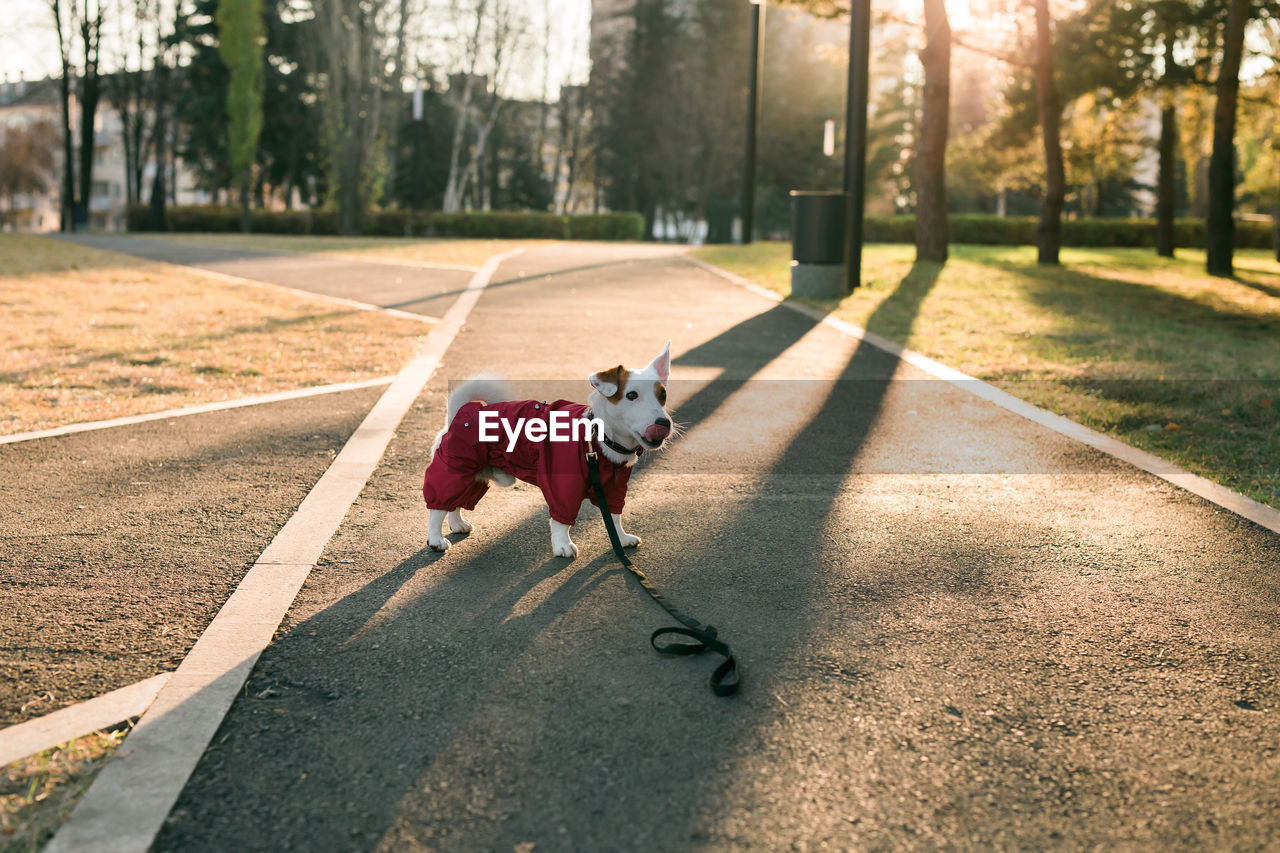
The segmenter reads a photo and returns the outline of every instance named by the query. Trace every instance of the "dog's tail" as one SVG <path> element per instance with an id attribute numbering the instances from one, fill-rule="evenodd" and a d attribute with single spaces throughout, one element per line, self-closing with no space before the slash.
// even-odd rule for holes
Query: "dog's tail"
<path id="1" fill-rule="evenodd" d="M 516 393 L 502 377 L 494 374 L 480 374 L 461 382 L 449 392 L 445 428 L 450 425 L 460 408 L 468 402 L 479 400 L 487 404 L 510 401 L 517 399 Z"/>

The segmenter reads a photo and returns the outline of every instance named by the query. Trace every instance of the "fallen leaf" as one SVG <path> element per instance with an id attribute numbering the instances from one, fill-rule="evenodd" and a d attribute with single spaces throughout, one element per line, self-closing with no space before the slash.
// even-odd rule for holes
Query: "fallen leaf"
<path id="1" fill-rule="evenodd" d="M 1174 422 L 1171 422 L 1166 425 L 1165 429 L 1168 431 L 1177 431 L 1183 428 L 1180 425 Z"/>

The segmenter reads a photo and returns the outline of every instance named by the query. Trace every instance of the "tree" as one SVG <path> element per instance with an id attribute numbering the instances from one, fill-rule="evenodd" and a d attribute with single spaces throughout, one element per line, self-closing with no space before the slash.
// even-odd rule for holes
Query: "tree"
<path id="1" fill-rule="evenodd" d="M 55 154 L 57 139 L 57 127 L 50 121 L 40 121 L 25 126 L 19 125 L 0 130 L 0 194 L 6 201 L 4 217 L 0 223 L 12 225 L 17 195 L 43 193 L 48 187 L 56 165 Z"/>
<path id="2" fill-rule="evenodd" d="M 141 197 L 144 168 L 148 159 L 146 145 L 151 108 L 149 102 L 154 75 L 145 69 L 150 59 L 147 40 L 151 14 L 151 0 L 136 0 L 131 4 L 117 4 L 117 37 L 114 59 L 116 70 L 105 78 L 105 90 L 120 119 L 125 167 L 125 198 L 129 205 L 136 204 Z"/>
<path id="3" fill-rule="evenodd" d="M 249 211 L 252 174 L 262 122 L 263 78 L 263 44 L 264 28 L 261 0 L 221 0 L 217 13 L 217 22 L 220 30 L 219 53 L 229 72 L 226 106 L 228 121 L 228 150 L 233 180 L 238 183 L 242 232 L 250 231 Z"/>
<path id="4" fill-rule="evenodd" d="M 950 79 L 951 33 L 944 0 L 925 0 L 926 47 L 919 53 L 925 75 L 919 137 L 917 141 L 915 170 L 916 212 L 916 248 L 918 261 L 946 262 L 948 254 L 948 216 L 946 178 L 946 154 L 950 114 Z"/>
<path id="5" fill-rule="evenodd" d="M 64 165 L 62 229 L 88 227 L 90 219 L 90 203 L 93 187 L 92 177 L 95 160 L 95 141 L 97 109 L 101 95 L 101 80 L 99 69 L 105 10 L 100 0 L 73 0 L 49 0 L 58 39 L 62 75 L 61 94 Z M 80 142 L 77 165 L 73 150 L 70 111 L 72 77 L 78 78 L 78 93 Z M 73 57 L 77 40 L 79 65 L 76 69 Z"/>
<path id="6" fill-rule="evenodd" d="M 1054 61 L 1050 14 L 1047 0 L 1035 0 L 1036 52 L 1035 71 L 1038 107 L 1044 150 L 1046 174 L 1040 221 L 1037 231 L 1038 263 L 1048 265 L 1058 265 L 1061 243 L 1061 218 L 1065 200 L 1065 170 L 1061 139 L 1061 108 L 1054 73 Z"/>
<path id="7" fill-rule="evenodd" d="M 64 20 L 64 3 L 60 0 L 50 0 L 50 8 L 54 21 L 58 40 L 60 67 L 59 94 L 60 104 L 59 118 L 63 153 L 62 166 L 62 186 L 60 196 L 60 230 L 66 232 L 72 230 L 71 209 L 75 193 L 75 177 L 73 163 L 73 142 L 71 132 L 70 112 L 72 77 L 70 28 Z"/>
<path id="8" fill-rule="evenodd" d="M 1245 28 L 1251 14 L 1251 0 L 1231 0 L 1222 43 L 1222 55 L 1216 89 L 1217 100 L 1214 116 L 1213 146 L 1209 170 L 1209 203 L 1206 227 L 1207 270 L 1211 275 L 1229 277 L 1233 274 L 1235 157 L 1234 145 L 1240 69 L 1243 51 Z"/>
<path id="9" fill-rule="evenodd" d="M 359 233 L 365 214 L 376 199 L 381 197 L 387 157 L 384 99 L 392 52 L 388 38 L 390 0 L 315 0 L 316 32 L 324 75 L 322 134 L 330 199 L 337 204 L 339 232 L 346 235 Z"/>
<path id="10" fill-rule="evenodd" d="M 455 121 L 443 210 L 450 213 L 462 210 L 469 192 L 479 200 L 476 206 L 487 207 L 487 186 L 480 174 L 487 160 L 492 135 L 506 105 L 503 93 L 516 54 L 523 48 L 527 22 L 509 0 L 476 0 L 475 5 L 461 10 L 466 36 L 463 41 L 462 72 L 451 76 L 449 89 L 455 112 Z"/>

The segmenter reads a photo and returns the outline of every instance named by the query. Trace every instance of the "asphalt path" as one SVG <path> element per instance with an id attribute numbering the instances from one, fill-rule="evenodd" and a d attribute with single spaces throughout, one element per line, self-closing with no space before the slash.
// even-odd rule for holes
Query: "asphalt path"
<path id="1" fill-rule="evenodd" d="M 427 267 L 410 263 L 372 262 L 320 254 L 273 252 L 185 243 L 180 240 L 100 234 L 63 237 L 91 247 L 120 252 L 151 260 L 182 265 L 303 290 L 441 318 L 465 287 L 471 275 L 469 271 Z"/>
<path id="2" fill-rule="evenodd" d="M 1266 848 L 1280 845 L 1278 536 L 1162 481 L 1049 431 L 663 252 L 567 246 L 533 250 L 501 268 L 328 548 L 192 777 L 156 844 L 157 850 L 583 850 L 1201 847 Z M 639 563 L 679 606 L 722 629 L 745 669 L 741 695 L 719 700 L 705 688 L 712 661 L 657 657 L 646 642 L 664 616 L 613 562 L 597 518 L 585 513 L 573 531 L 581 553 L 575 562 L 551 557 L 545 507 L 532 487 L 491 491 L 472 518 L 478 529 L 441 556 L 427 550 L 420 478 L 449 382 L 482 370 L 503 370 L 535 397 L 586 397 L 585 374 L 619 362 L 642 367 L 670 337 L 676 357 L 671 396 L 688 433 L 633 477 L 625 526 L 644 538 Z M 896 293 L 884 310 L 912 310 L 925 292 Z"/>
<path id="3" fill-rule="evenodd" d="M 4 497 L 0 504 L 0 659 L 0 725 L 14 724 L 175 668 L 268 542 L 288 519 L 384 389 L 375 388 L 0 445 L 0 475 Z"/>

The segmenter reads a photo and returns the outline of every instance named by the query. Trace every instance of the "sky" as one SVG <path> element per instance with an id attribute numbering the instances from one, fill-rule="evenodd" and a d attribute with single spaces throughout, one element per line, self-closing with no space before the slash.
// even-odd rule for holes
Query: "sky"
<path id="1" fill-rule="evenodd" d="M 29 81 L 58 73 L 58 55 L 56 34 L 52 26 L 48 0 L 0 0 L 4 7 L 8 26 L 0 32 L 0 78 L 12 81 L 22 76 Z M 531 37 L 540 44 L 544 31 L 546 14 L 549 9 L 553 29 L 550 77 L 553 98 L 558 84 L 567 80 L 576 83 L 585 83 L 590 66 L 587 57 L 590 0 L 514 0 L 530 19 Z M 511 77 L 512 96 L 524 98 L 540 96 L 542 76 L 542 50 L 530 50 L 525 61 L 527 67 Z"/>

